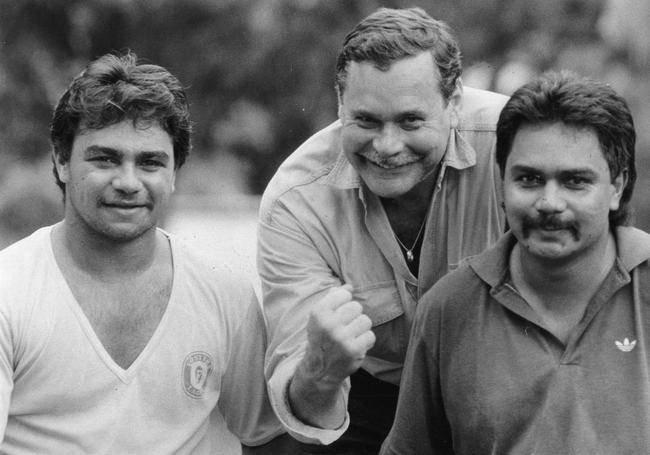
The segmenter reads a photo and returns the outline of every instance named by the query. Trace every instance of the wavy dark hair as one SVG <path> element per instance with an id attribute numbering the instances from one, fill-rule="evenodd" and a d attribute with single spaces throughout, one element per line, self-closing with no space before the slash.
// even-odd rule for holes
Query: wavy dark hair
<path id="1" fill-rule="evenodd" d="M 461 54 L 456 40 L 449 26 L 443 22 L 434 19 L 421 8 L 398 9 L 380 8 L 357 24 L 345 38 L 336 63 L 336 89 L 340 101 L 344 92 L 349 62 L 371 62 L 380 70 L 387 70 L 393 61 L 418 54 L 425 51 L 430 51 L 440 74 L 440 88 L 443 98 L 448 101 L 455 89 L 462 71 Z"/>
<path id="2" fill-rule="evenodd" d="M 516 90 L 502 110 L 497 124 L 496 159 L 503 177 L 506 163 L 515 135 L 521 126 L 527 124 L 540 124 L 560 122 L 578 128 L 588 128 L 596 133 L 604 157 L 608 165 L 612 181 L 623 172 L 627 172 L 627 181 L 622 193 L 619 210 L 609 212 L 609 219 L 612 226 L 626 224 L 630 218 L 630 209 L 628 204 L 631 199 L 636 178 L 635 159 L 635 147 L 636 135 L 632 116 L 625 100 L 607 84 L 583 77 L 568 71 L 549 71 Z"/>
<path id="3" fill-rule="evenodd" d="M 191 123 L 189 117 L 189 107 L 184 89 L 176 77 L 160 66 L 139 62 L 135 53 L 127 51 L 122 54 L 107 54 L 91 62 L 71 83 L 57 103 L 50 126 L 50 138 L 53 148 L 53 160 L 63 163 L 69 161 L 74 139 L 81 129 L 100 129 L 130 118 L 134 123 L 156 121 L 171 136 L 173 147 L 175 169 L 181 168 L 191 148 Z M 57 184 L 65 193 L 65 185 L 60 179 L 55 165 L 54 172 Z"/>

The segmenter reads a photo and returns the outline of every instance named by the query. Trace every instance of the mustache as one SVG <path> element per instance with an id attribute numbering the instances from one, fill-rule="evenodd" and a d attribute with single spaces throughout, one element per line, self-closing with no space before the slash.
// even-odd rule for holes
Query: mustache
<path id="1" fill-rule="evenodd" d="M 522 227 L 523 233 L 527 236 L 531 229 L 556 230 L 566 230 L 570 232 L 577 241 L 579 238 L 579 225 L 573 220 L 563 220 L 559 217 L 555 215 L 540 215 L 535 217 L 529 216 L 525 216 L 522 220 Z"/>

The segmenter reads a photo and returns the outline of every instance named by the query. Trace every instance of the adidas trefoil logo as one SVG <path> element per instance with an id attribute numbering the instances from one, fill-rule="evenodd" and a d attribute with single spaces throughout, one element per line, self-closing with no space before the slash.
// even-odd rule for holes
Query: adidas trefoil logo
<path id="1" fill-rule="evenodd" d="M 633 350 L 635 348 L 637 341 L 635 340 L 630 341 L 627 337 L 622 341 L 624 342 L 616 341 L 615 340 L 616 347 L 620 350 L 624 352 L 629 352 Z"/>

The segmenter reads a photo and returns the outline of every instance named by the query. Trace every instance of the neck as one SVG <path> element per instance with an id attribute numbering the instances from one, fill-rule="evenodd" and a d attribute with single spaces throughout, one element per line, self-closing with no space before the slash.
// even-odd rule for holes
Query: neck
<path id="1" fill-rule="evenodd" d="M 417 220 L 423 219 L 429 207 L 435 184 L 435 180 L 434 175 L 430 175 L 405 194 L 395 198 L 381 198 L 382 205 L 387 212 L 399 214 L 400 217 L 406 217 Z"/>
<path id="2" fill-rule="evenodd" d="M 159 252 L 160 235 L 155 228 L 151 229 L 135 239 L 121 242 L 98 234 L 86 228 L 82 228 L 74 223 L 65 220 L 55 227 L 52 233 L 53 242 L 59 252 L 67 258 L 70 264 L 90 275 L 107 277 L 133 276 L 143 272 L 151 266 Z"/>

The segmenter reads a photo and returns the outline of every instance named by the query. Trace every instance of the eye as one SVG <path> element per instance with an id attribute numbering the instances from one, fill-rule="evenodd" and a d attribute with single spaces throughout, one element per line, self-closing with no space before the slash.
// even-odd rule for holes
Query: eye
<path id="1" fill-rule="evenodd" d="M 410 115 L 401 119 L 400 123 L 401 127 L 405 130 L 415 130 L 420 128 L 424 122 L 422 118 L 414 115 Z"/>
<path id="2" fill-rule="evenodd" d="M 523 186 L 526 187 L 531 187 L 543 184 L 543 179 L 540 175 L 536 174 L 522 174 L 517 176 L 515 180 Z"/>
<path id="3" fill-rule="evenodd" d="M 357 115 L 354 119 L 356 124 L 361 128 L 366 129 L 370 129 L 375 128 L 379 126 L 379 122 L 375 119 L 369 116 L 365 115 Z"/>
<path id="4" fill-rule="evenodd" d="M 581 176 L 569 176 L 565 181 L 565 185 L 570 188 L 580 189 L 583 188 L 591 182 L 588 178 Z"/>
<path id="5" fill-rule="evenodd" d="M 166 163 L 161 160 L 152 158 L 148 158 L 150 159 L 143 159 L 143 160 L 139 162 L 139 165 L 146 170 L 151 170 L 151 171 L 166 167 Z"/>
<path id="6" fill-rule="evenodd" d="M 110 167 L 114 165 L 119 164 L 119 160 L 116 157 L 108 155 L 98 155 L 92 157 L 88 159 L 88 161 L 94 163 L 96 166 L 104 168 L 106 167 Z"/>

